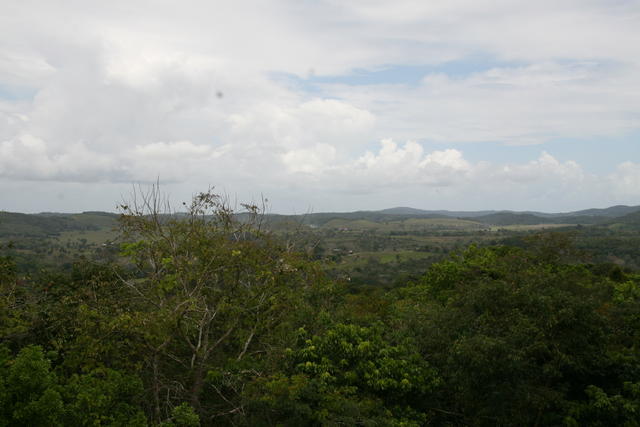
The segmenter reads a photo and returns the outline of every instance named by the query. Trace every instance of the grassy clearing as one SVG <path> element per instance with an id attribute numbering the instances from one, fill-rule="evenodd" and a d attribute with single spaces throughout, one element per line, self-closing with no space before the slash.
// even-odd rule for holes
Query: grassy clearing
<path id="1" fill-rule="evenodd" d="M 117 230 L 102 229 L 100 230 L 86 230 L 62 232 L 57 238 L 58 241 L 62 243 L 71 242 L 79 242 L 84 239 L 87 244 L 99 245 L 113 240 L 117 238 L 118 234 Z"/>
<path id="2" fill-rule="evenodd" d="M 450 218 L 413 218 L 402 221 L 402 224 L 409 229 L 418 229 L 422 228 L 429 229 L 464 230 L 478 230 L 487 228 L 486 226 L 477 222 L 462 219 Z"/>
<path id="3" fill-rule="evenodd" d="M 321 229 L 326 230 L 357 231 L 373 231 L 383 233 L 433 232 L 436 231 L 467 231 L 471 232 L 489 229 L 488 227 L 477 222 L 462 219 L 448 218 L 412 218 L 407 220 L 377 222 L 364 219 L 355 220 L 343 219 L 333 219 L 322 226 Z"/>

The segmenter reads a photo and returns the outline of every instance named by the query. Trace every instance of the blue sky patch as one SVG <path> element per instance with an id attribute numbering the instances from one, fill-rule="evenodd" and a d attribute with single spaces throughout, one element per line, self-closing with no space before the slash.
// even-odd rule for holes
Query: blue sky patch
<path id="1" fill-rule="evenodd" d="M 31 88 L 17 86 L 13 86 L 7 85 L 0 83 L 0 99 L 4 100 L 13 101 L 20 101 L 33 99 L 33 98 L 37 92 L 35 89 Z"/>
<path id="2" fill-rule="evenodd" d="M 320 87 L 325 84 L 341 84 L 353 86 L 382 85 L 396 85 L 418 86 L 425 76 L 433 74 L 445 74 L 452 78 L 464 78 L 476 73 L 482 72 L 494 68 L 524 66 L 524 63 L 499 61 L 487 56 L 476 56 L 458 60 L 438 64 L 418 65 L 390 65 L 378 67 L 374 69 L 355 69 L 348 74 L 330 76 L 324 75 L 311 75 L 306 78 L 286 73 L 272 73 L 271 76 L 274 80 L 279 81 L 310 93 L 316 93 L 321 92 Z"/>

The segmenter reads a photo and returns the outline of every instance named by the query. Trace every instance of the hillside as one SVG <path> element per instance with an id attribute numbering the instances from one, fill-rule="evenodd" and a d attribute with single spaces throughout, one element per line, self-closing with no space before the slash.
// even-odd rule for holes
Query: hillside
<path id="1" fill-rule="evenodd" d="M 487 215 L 470 218 L 481 223 L 493 225 L 533 225 L 547 223 L 554 223 L 554 220 L 547 218 L 543 218 L 530 214 L 519 214 L 508 212 L 500 212 Z"/>
<path id="2" fill-rule="evenodd" d="M 563 216 L 596 216 L 613 218 L 618 217 L 624 216 L 635 213 L 640 212 L 640 206 L 634 206 L 618 205 L 607 208 L 601 209 L 589 209 L 563 214 Z"/>
<path id="3" fill-rule="evenodd" d="M 7 212 L 0 212 L 0 237 L 15 237 L 19 236 L 28 237 L 43 237 L 57 235 L 62 232 L 75 231 L 82 231 L 98 230 L 103 228 L 114 227 L 116 223 L 117 215 L 113 214 L 103 213 L 61 214 L 27 214 Z"/>
<path id="4" fill-rule="evenodd" d="M 622 216 L 608 221 L 607 224 L 613 226 L 622 226 L 626 228 L 634 228 L 632 229 L 640 228 L 640 211 Z"/>
<path id="5" fill-rule="evenodd" d="M 397 223 L 412 219 L 463 219 L 485 225 L 502 226 L 556 224 L 579 224 L 583 225 L 613 223 L 618 223 L 633 226 L 640 212 L 640 206 L 624 206 L 620 205 L 602 209 L 588 209 L 579 211 L 562 213 L 546 213 L 531 211 L 520 212 L 512 211 L 497 211 L 493 210 L 477 211 L 422 210 L 409 207 L 397 207 L 375 211 L 333 212 L 324 212 L 295 215 L 267 214 L 264 221 L 275 230 L 293 230 L 303 226 L 320 227 L 330 224 L 341 224 L 341 221 L 361 221 L 380 224 Z M 70 231 L 92 231 L 112 229 L 117 225 L 118 214 L 91 211 L 75 214 L 45 213 L 31 214 L 0 212 L 0 237 L 21 236 L 44 237 Z M 242 213 L 239 217 L 242 221 Z"/>
<path id="6" fill-rule="evenodd" d="M 554 216 L 549 216 L 543 217 L 529 213 L 500 212 L 482 216 L 467 218 L 467 219 L 480 222 L 480 223 L 500 226 L 519 225 L 554 224 L 590 225 L 603 223 L 609 219 L 606 217 L 592 215 Z"/>

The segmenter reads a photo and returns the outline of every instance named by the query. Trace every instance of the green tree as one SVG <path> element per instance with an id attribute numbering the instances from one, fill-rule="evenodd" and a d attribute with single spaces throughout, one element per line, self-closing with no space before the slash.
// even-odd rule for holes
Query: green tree
<path id="1" fill-rule="evenodd" d="M 305 330 L 300 330 L 300 342 L 296 350 L 289 350 L 286 358 L 287 368 L 284 372 L 262 379 L 256 384 L 257 398 L 253 401 L 251 424 L 256 425 L 401 425 L 405 426 L 422 425 L 426 420 L 426 415 L 415 409 L 416 403 L 428 397 L 439 381 L 435 372 L 408 344 L 392 344 L 383 338 L 381 326 L 370 328 L 348 324 L 337 324 L 321 334 L 310 336 Z"/>
<path id="2" fill-rule="evenodd" d="M 573 402 L 586 401 L 585 390 L 591 385 L 605 389 L 616 389 L 625 381 L 637 381 L 638 356 L 616 341 L 624 339 L 614 326 L 616 322 L 626 323 L 613 306 L 612 293 L 615 287 L 609 278 L 595 275 L 585 266 L 576 264 L 562 245 L 555 248 L 553 242 L 545 241 L 543 245 L 527 250 L 507 247 L 471 248 L 458 256 L 433 266 L 418 285 L 401 290 L 396 305 L 396 325 L 418 341 L 425 359 L 440 371 L 443 381 L 438 406 L 432 409 L 440 415 L 438 423 L 467 423 L 475 425 L 561 425 Z"/>
<path id="3" fill-rule="evenodd" d="M 570 410 L 570 415 L 565 418 L 565 424 L 572 427 L 583 425 L 587 425 L 597 427 L 614 426 L 635 427 L 640 426 L 640 383 L 625 382 L 620 394 L 611 395 L 607 394 L 604 390 L 596 386 L 590 385 L 585 391 L 588 397 L 587 401 L 576 402 L 571 405 Z"/>
<path id="4" fill-rule="evenodd" d="M 257 363 L 281 347 L 281 339 L 291 331 L 289 324 L 296 317 L 305 317 L 326 303 L 321 302 L 315 307 L 311 306 L 313 295 L 322 295 L 324 282 L 316 267 L 302 256 L 290 251 L 262 228 L 260 210 L 253 205 L 244 205 L 245 213 L 235 214 L 224 198 L 210 192 L 198 194 L 187 208 L 187 214 L 161 214 L 161 202 L 155 188 L 136 205 L 124 206 L 121 222 L 126 240 L 122 252 L 137 269 L 121 281 L 132 296 L 127 317 L 122 326 L 134 331 L 132 339 L 138 347 L 144 364 L 144 378 L 150 388 L 153 419 L 158 422 L 171 416 L 171 407 L 178 402 L 187 401 L 201 417 L 213 418 L 242 412 L 241 387 L 218 388 L 205 382 L 209 371 L 225 371 L 226 367 L 246 363 L 248 358 Z M 254 368 L 237 377 L 248 381 L 258 373 Z"/>
<path id="5" fill-rule="evenodd" d="M 112 427 L 121 426 L 139 427 L 147 425 L 147 420 L 139 402 L 143 391 L 142 383 L 139 378 L 110 369 L 103 368 L 94 370 L 87 374 L 81 375 L 75 374 L 69 378 L 62 391 L 64 398 L 66 402 L 64 424 L 76 426 L 108 426 Z"/>
<path id="6" fill-rule="evenodd" d="M 6 348 L 0 348 L 0 425 L 7 426 L 55 426 L 62 425 L 63 403 L 55 375 L 51 370 L 51 363 L 44 355 L 41 348 L 36 346 L 29 346 L 22 349 L 16 358 L 12 360 Z"/>

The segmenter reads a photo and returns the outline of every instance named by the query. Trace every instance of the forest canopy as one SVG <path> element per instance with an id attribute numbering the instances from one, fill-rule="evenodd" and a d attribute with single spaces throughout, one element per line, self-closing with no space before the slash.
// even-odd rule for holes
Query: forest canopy
<path id="1" fill-rule="evenodd" d="M 159 194 L 152 192 L 121 208 L 119 241 L 98 258 L 77 257 L 69 269 L 50 267 L 26 273 L 16 264 L 16 252 L 4 247 L 0 262 L 0 425 L 23 426 L 87 425 L 116 426 L 279 425 L 302 426 L 368 425 L 373 426 L 466 425 L 615 425 L 638 426 L 640 421 L 640 275 L 633 270 L 589 259 L 567 233 L 535 233 L 507 244 L 470 245 L 423 266 L 420 275 L 397 275 L 393 287 L 363 288 L 326 271 L 327 259 L 267 227 L 257 205 L 245 205 L 237 213 L 225 198 L 210 192 L 198 194 L 180 215 L 167 211 Z"/>

